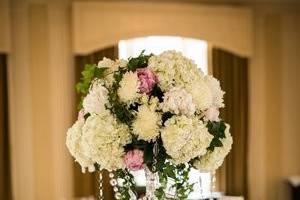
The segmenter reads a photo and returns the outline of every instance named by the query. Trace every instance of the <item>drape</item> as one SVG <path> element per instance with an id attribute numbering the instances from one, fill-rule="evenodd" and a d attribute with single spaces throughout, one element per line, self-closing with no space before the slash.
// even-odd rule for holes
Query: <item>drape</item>
<path id="1" fill-rule="evenodd" d="M 82 174 L 81 169 L 78 163 L 74 163 L 74 189 L 76 197 L 93 195 L 96 196 L 98 195 L 98 179 L 99 173 L 94 173 L 90 174 L 88 173 Z M 75 77 L 77 82 L 79 81 L 81 76 L 81 72 L 86 64 L 97 64 L 99 60 L 103 59 L 104 57 L 112 59 L 118 58 L 118 46 L 112 46 L 86 55 L 76 56 L 75 59 Z M 109 183 L 108 171 L 103 171 L 103 176 L 104 198 L 105 200 L 109 200 L 113 199 L 113 192 L 112 188 Z M 79 102 L 79 96 L 77 96 L 77 102 Z"/>
<path id="2" fill-rule="evenodd" d="M 10 167 L 9 151 L 8 118 L 8 110 L 7 77 L 7 68 L 6 55 L 2 54 L 0 54 L 0 199 L 3 199 L 8 200 L 12 199 L 11 194 L 11 188 Z"/>
<path id="3" fill-rule="evenodd" d="M 226 93 L 224 98 L 226 109 L 221 109 L 221 116 L 226 122 L 230 124 L 231 128 L 230 130 L 234 140 L 231 153 L 228 156 L 222 168 L 218 171 L 219 185 L 221 189 L 225 190 L 226 194 L 231 195 L 242 195 L 247 198 L 247 153 L 248 145 L 247 141 L 248 135 L 248 59 L 224 50 L 217 48 L 213 48 L 212 53 L 213 76 L 220 80 L 221 87 Z"/>

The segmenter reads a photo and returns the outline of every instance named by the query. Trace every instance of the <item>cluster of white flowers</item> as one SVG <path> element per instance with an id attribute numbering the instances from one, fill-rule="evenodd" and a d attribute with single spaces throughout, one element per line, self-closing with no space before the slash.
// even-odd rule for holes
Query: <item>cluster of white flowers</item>
<path id="1" fill-rule="evenodd" d="M 127 65 L 127 61 L 122 59 L 114 61 L 110 59 L 106 58 L 102 58 L 104 59 L 98 62 L 98 67 L 101 68 L 107 68 L 107 72 L 106 73 L 107 75 L 104 79 L 105 85 L 108 87 L 110 87 L 114 81 L 113 73 L 119 69 L 119 68 L 123 68 Z"/>
<path id="2" fill-rule="evenodd" d="M 192 100 L 192 95 L 188 93 L 185 89 L 178 87 L 174 87 L 164 94 L 164 100 L 161 106 L 164 113 L 169 111 L 177 115 L 182 114 L 184 115 L 191 116 L 195 113 L 195 105 Z"/>
<path id="3" fill-rule="evenodd" d="M 139 81 L 137 75 L 137 73 L 128 72 L 124 74 L 123 78 L 120 83 L 120 87 L 118 91 L 118 95 L 121 101 L 124 102 L 131 102 L 139 97 L 140 94 L 138 93 Z"/>
<path id="4" fill-rule="evenodd" d="M 149 106 L 147 102 L 148 100 L 147 96 L 143 96 L 141 100 L 141 101 L 145 103 L 139 107 L 137 115 L 135 120 L 132 125 L 133 131 L 134 134 L 138 136 L 138 138 L 147 141 L 155 140 L 155 139 L 159 134 L 159 128 L 161 116 L 155 111 L 156 107 L 157 107 L 158 101 L 156 98 L 151 99 Z"/>
<path id="5" fill-rule="evenodd" d="M 212 106 L 212 94 L 210 90 L 203 80 L 199 80 L 195 83 L 187 84 L 186 86 L 186 90 L 192 95 L 193 101 L 195 104 L 198 111 L 202 111 Z"/>
<path id="6" fill-rule="evenodd" d="M 219 168 L 222 164 L 225 158 L 228 154 L 230 152 L 233 141 L 232 137 L 229 131 L 230 128 L 228 124 L 226 124 L 225 136 L 227 136 L 225 138 L 221 139 L 221 141 L 223 145 L 222 147 L 215 147 L 214 151 L 209 151 L 204 155 L 198 158 L 200 159 L 196 161 L 193 164 L 196 169 L 198 169 L 203 172 L 212 172 Z"/>
<path id="7" fill-rule="evenodd" d="M 91 115 L 86 121 L 82 129 L 82 137 L 85 141 L 87 145 L 85 145 L 85 152 L 94 162 L 99 164 L 101 169 L 113 170 L 125 167 L 123 161 L 124 150 L 123 146 L 131 142 L 131 136 L 127 126 L 124 125 L 117 122 L 115 118 L 111 115 L 105 115 L 101 116 L 97 115 Z"/>
<path id="8" fill-rule="evenodd" d="M 211 76 L 208 75 L 204 77 L 204 78 L 205 83 L 207 84 L 211 92 L 212 96 L 212 102 L 213 106 L 219 108 L 224 107 L 223 98 L 225 92 L 221 90 L 220 84 L 218 80 Z"/>
<path id="9" fill-rule="evenodd" d="M 152 56 L 149 60 L 149 67 L 156 75 L 159 81 L 159 85 L 163 91 L 167 91 L 174 86 L 184 86 L 189 83 L 193 82 L 200 79 L 204 76 L 203 72 L 198 68 L 194 61 L 185 57 L 181 53 L 174 51 L 167 51 L 157 56 Z"/>
<path id="10" fill-rule="evenodd" d="M 105 104 L 108 103 L 107 94 L 108 96 L 108 91 L 104 86 L 100 85 L 102 84 L 98 81 L 93 84 L 86 97 L 84 98 L 83 103 L 84 112 L 92 114 L 99 114 L 99 115 L 107 112 L 105 108 Z"/>
<path id="11" fill-rule="evenodd" d="M 85 145 L 83 140 L 82 139 L 82 128 L 84 124 L 84 121 L 80 120 L 77 120 L 72 127 L 68 129 L 67 136 L 66 144 L 71 154 L 75 159 L 82 167 L 82 170 L 83 174 L 86 170 L 87 167 L 89 172 L 93 172 L 95 169 L 93 160 L 85 154 L 84 147 Z"/>
<path id="12" fill-rule="evenodd" d="M 205 154 L 208 148 L 213 137 L 208 131 L 204 123 L 200 121 L 197 117 L 189 118 L 183 115 L 181 116 L 174 116 L 170 119 L 166 121 L 165 126 L 161 132 L 161 136 L 166 150 L 168 154 L 172 157 L 172 161 L 176 164 L 187 162 L 192 159 L 196 157 L 201 156 Z"/>
<path id="13" fill-rule="evenodd" d="M 219 82 L 211 76 L 204 76 L 203 72 L 201 71 L 193 61 L 183 56 L 182 54 L 175 51 L 167 51 L 157 56 L 152 56 L 149 60 L 149 68 L 152 69 L 157 76 L 159 81 L 159 85 L 163 90 L 167 92 L 174 87 L 180 87 L 184 88 L 187 92 L 191 94 L 193 102 L 195 105 L 197 110 L 202 112 L 212 106 L 218 107 L 224 107 L 223 98 L 224 92 L 221 90 Z"/>

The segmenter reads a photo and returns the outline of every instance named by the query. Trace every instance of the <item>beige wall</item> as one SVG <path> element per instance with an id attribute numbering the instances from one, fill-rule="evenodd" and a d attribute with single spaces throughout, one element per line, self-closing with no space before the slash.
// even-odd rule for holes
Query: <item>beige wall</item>
<path id="1" fill-rule="evenodd" d="M 10 7 L 9 0 L 0 0 L 0 53 L 3 52 L 8 52 L 10 49 L 10 12 L 9 5 Z"/>
<path id="2" fill-rule="evenodd" d="M 69 199 L 72 194 L 72 162 L 65 146 L 65 132 L 72 122 L 74 103 L 74 75 L 72 61 L 70 34 L 70 5 L 68 1 L 38 1 L 12 0 L 10 6 L 11 10 L 11 47 L 9 68 L 10 129 L 12 164 L 13 198 L 17 200 L 38 200 Z"/>
<path id="3" fill-rule="evenodd" d="M 94 23 L 93 16 L 98 16 L 97 9 L 90 9 L 92 16 L 88 16 L 89 10 L 79 16 L 73 16 L 73 22 L 83 26 L 71 28 L 71 3 L 67 0 L 63 1 L 31 0 L 0 0 L 0 28 L 4 27 L 0 32 L 0 51 L 10 52 L 9 75 L 10 125 L 14 200 L 62 199 L 72 195 L 72 186 L 71 161 L 64 144 L 65 140 L 65 131 L 72 122 L 74 103 L 72 52 L 79 53 L 84 53 L 115 42 L 122 36 L 121 30 L 128 31 L 126 26 L 117 26 L 117 31 L 106 32 L 105 37 L 100 36 L 106 24 L 97 17 L 98 27 Z M 249 184 L 251 200 L 281 200 L 284 193 L 279 187 L 284 177 L 294 174 L 300 174 L 300 160 L 297 154 L 300 150 L 300 136 L 297 125 L 300 107 L 299 79 L 300 23 L 299 9 L 266 5 L 257 7 L 252 5 L 247 8 L 237 8 L 201 6 L 191 8 L 186 4 L 183 8 L 187 11 L 193 11 L 190 15 L 182 13 L 177 17 L 178 21 L 182 16 L 184 25 L 177 29 L 169 25 L 163 24 L 151 23 L 151 29 L 144 25 L 151 22 L 151 13 L 148 9 L 147 19 L 142 26 L 134 25 L 134 31 L 126 33 L 124 37 L 131 37 L 157 33 L 162 34 L 178 34 L 206 39 L 218 46 L 224 47 L 244 55 L 249 55 L 251 60 L 250 73 L 250 107 Z M 175 14 L 181 6 L 164 4 L 164 8 L 171 9 L 170 13 Z M 200 23 L 199 27 L 186 28 L 192 26 L 188 22 L 192 18 L 194 23 Z M 220 32 L 220 27 L 214 23 L 220 24 L 225 23 L 224 32 Z M 73 9 L 81 11 L 77 6 L 85 2 L 79 1 Z M 154 9 L 157 16 L 164 16 L 165 13 L 159 15 L 160 9 Z M 195 15 L 206 20 L 195 21 Z M 119 9 L 126 8 L 125 3 L 121 3 Z M 109 12 L 105 12 L 106 19 L 110 19 Z M 93 35 L 88 33 L 97 27 Z M 156 17 L 154 22 L 160 22 Z M 242 20 L 239 16 L 246 16 Z M 237 27 L 242 24 L 241 30 Z M 71 40 L 74 35 L 73 45 Z M 232 10 L 236 14 L 230 14 Z"/>
<path id="4" fill-rule="evenodd" d="M 134 1 L 78 1 L 73 4 L 73 52 L 76 54 L 85 54 L 103 47 L 116 44 L 121 39 L 151 35 L 178 35 L 188 37 L 199 38 L 217 43 L 221 47 L 237 52 L 244 55 L 251 55 L 252 44 L 251 41 L 252 28 L 251 24 L 252 20 L 251 10 L 245 7 L 223 6 L 216 6 L 182 3 L 177 2 L 169 3 L 138 2 Z"/>
<path id="5" fill-rule="evenodd" d="M 297 129 L 297 121 L 300 116 L 299 112 L 300 108 L 299 104 L 300 96 L 299 80 L 298 76 L 300 72 L 299 56 L 300 46 L 299 40 L 300 36 L 300 9 L 292 6 L 284 6 L 280 7 L 272 6 L 261 6 L 259 7 L 254 7 L 254 14 L 255 18 L 254 25 L 255 29 L 254 42 L 253 46 L 255 50 L 250 70 L 250 104 L 251 108 L 250 125 L 250 150 L 249 155 L 250 195 L 251 199 L 260 200 L 277 200 L 286 199 L 286 190 L 283 183 L 285 178 L 292 175 L 300 174 L 300 158 L 298 154 L 300 151 L 300 135 Z"/>

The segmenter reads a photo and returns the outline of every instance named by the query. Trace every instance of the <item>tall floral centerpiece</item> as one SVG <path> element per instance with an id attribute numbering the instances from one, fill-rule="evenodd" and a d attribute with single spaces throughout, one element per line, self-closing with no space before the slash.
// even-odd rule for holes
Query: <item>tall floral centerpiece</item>
<path id="1" fill-rule="evenodd" d="M 92 172 L 104 169 L 110 171 L 111 183 L 114 187 L 116 199 L 137 199 L 135 191 L 135 183 L 131 171 L 145 169 L 147 182 L 145 199 L 185 199 L 193 189 L 193 184 L 188 183 L 188 175 L 191 167 L 204 171 L 214 171 L 220 166 L 231 148 L 232 138 L 229 132 L 229 125 L 219 118 L 219 109 L 224 107 L 223 98 L 224 93 L 221 89 L 218 80 L 203 73 L 193 61 L 174 51 L 166 51 L 159 55 L 145 55 L 141 53 L 138 57 L 127 60 L 112 60 L 105 58 L 96 65 L 87 65 L 82 73 L 82 79 L 76 86 L 77 91 L 82 95 L 78 119 L 68 131 L 66 144 L 71 154 L 81 166 L 83 172 L 87 171 Z"/>

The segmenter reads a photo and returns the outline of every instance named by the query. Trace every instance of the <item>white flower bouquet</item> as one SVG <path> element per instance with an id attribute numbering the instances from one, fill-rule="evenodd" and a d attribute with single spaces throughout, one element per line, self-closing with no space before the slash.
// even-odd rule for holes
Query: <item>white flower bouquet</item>
<path id="1" fill-rule="evenodd" d="M 193 61 L 174 51 L 167 51 L 159 55 L 145 55 L 141 53 L 137 58 L 131 58 L 127 61 L 123 60 L 112 60 L 105 58 L 96 65 L 87 65 L 82 73 L 83 77 L 76 87 L 78 92 L 82 94 L 81 108 L 76 123 L 68 130 L 66 144 L 71 154 L 81 166 L 83 172 L 107 169 L 115 174 L 110 176 L 121 181 L 121 184 L 114 182 L 117 199 L 135 199 L 133 176 L 129 172 L 146 168 L 146 174 L 151 173 L 158 177 L 158 185 L 151 187 L 152 194 L 147 190 L 147 199 L 166 199 L 166 190 L 168 179 L 173 179 L 173 188 L 177 199 L 185 199 L 192 190 L 193 186 L 188 183 L 188 174 L 191 167 L 204 171 L 214 171 L 220 166 L 231 148 L 232 138 L 229 132 L 229 125 L 225 124 L 219 117 L 219 108 L 224 107 L 223 98 L 224 93 L 221 89 L 218 80 L 203 73 Z"/>

